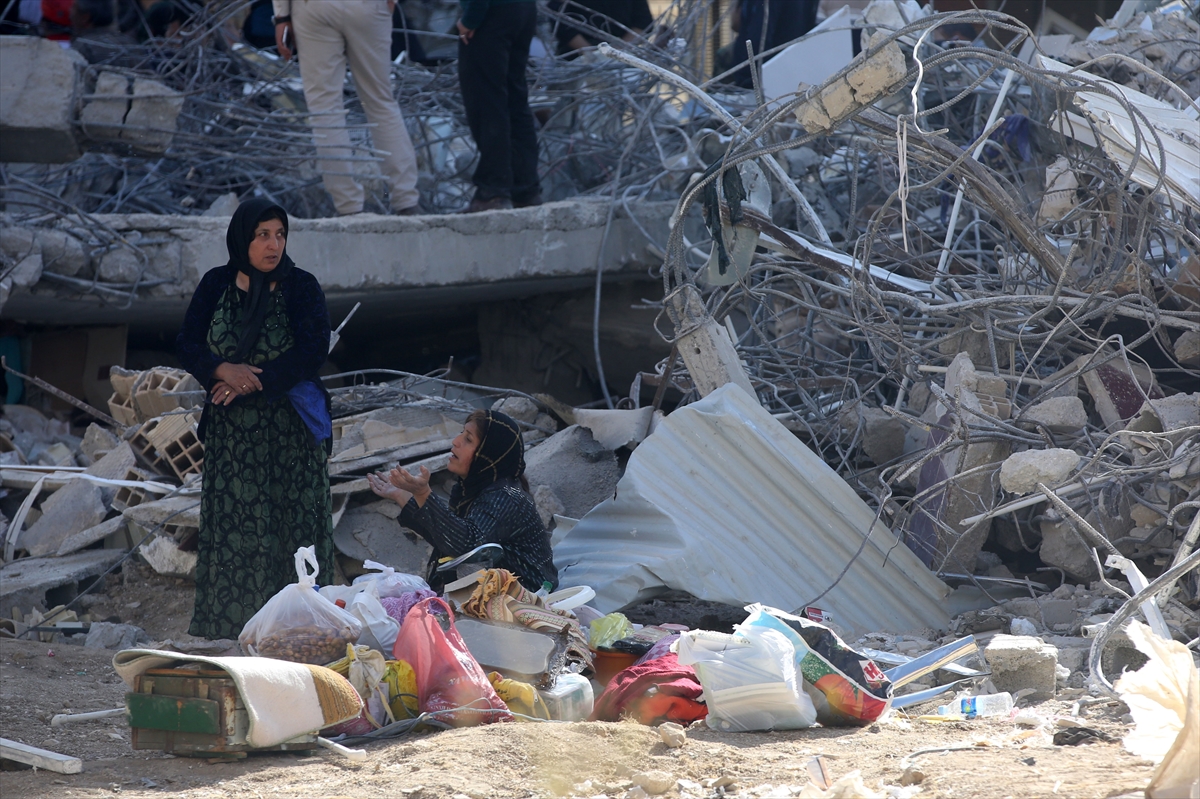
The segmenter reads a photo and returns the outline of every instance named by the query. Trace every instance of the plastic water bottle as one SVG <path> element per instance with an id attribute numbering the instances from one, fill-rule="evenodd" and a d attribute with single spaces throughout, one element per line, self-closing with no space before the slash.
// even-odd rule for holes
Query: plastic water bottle
<path id="1" fill-rule="evenodd" d="M 1006 692 L 995 694 L 970 696 L 961 698 L 952 704 L 940 706 L 938 710 L 938 715 L 947 715 L 960 714 L 966 718 L 1000 716 L 1008 714 L 1012 709 L 1014 705 L 1011 694 Z"/>

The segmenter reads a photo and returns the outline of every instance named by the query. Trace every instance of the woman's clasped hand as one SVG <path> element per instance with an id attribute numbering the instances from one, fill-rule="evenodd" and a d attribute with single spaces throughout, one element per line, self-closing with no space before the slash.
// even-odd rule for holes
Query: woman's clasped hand
<path id="1" fill-rule="evenodd" d="M 211 399 L 215 404 L 228 405 L 237 397 L 247 395 L 262 389 L 262 385 L 257 375 L 262 373 L 262 369 L 248 364 L 235 364 L 226 362 L 220 364 L 214 371 L 215 382 L 210 393 Z"/>

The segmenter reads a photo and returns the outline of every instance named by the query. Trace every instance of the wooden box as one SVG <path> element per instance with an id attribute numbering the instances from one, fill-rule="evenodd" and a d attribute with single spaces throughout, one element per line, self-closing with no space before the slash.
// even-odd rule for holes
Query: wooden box
<path id="1" fill-rule="evenodd" d="M 243 758 L 251 751 L 291 751 L 316 749 L 316 734 L 301 736 L 273 747 L 259 748 L 247 744 L 249 717 L 234 682 L 225 671 L 213 669 L 151 669 L 136 678 L 134 691 L 126 695 L 127 716 L 132 732 L 132 748 L 154 750 L 189 756 Z"/>

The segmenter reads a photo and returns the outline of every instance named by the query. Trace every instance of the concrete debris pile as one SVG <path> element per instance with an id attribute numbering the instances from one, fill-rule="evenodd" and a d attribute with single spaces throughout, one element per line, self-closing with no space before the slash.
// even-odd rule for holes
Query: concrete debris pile
<path id="1" fill-rule="evenodd" d="M 722 160 L 696 176 L 680 200 L 664 264 L 665 311 L 675 325 L 675 351 L 641 382 L 673 386 L 689 401 L 729 381 L 741 384 L 856 490 L 922 561 L 944 579 L 990 590 L 1011 580 L 1079 584 L 1102 579 L 1111 558 L 1130 558 L 1154 574 L 1185 559 L 1196 546 L 1200 500 L 1200 358 L 1200 183 L 1200 109 L 1194 64 L 1200 63 L 1200 27 L 1194 11 L 1175 3 L 1096 30 L 1138 58 L 1097 57 L 1092 45 L 1039 38 L 1014 18 L 980 10 L 936 15 L 909 2 L 907 18 L 880 22 L 902 4 L 875 2 L 859 18 L 846 11 L 842 23 L 862 28 L 862 53 L 847 51 L 820 82 L 777 97 L 743 118 L 727 120 L 733 134 Z M 1002 47 L 934 45 L 940 29 L 961 22 L 1006 43 Z M 1178 581 L 1163 607 L 1192 615 L 1200 602 L 1200 584 L 1194 574 Z M 804 59 L 823 51 L 836 33 L 821 30 L 790 45 Z M 604 54 L 680 86 L 682 78 L 613 48 Z M 717 100 L 691 87 L 699 103 L 718 106 Z"/>
<path id="2" fill-rule="evenodd" d="M 74 436 L 68 423 L 26 405 L 5 405 L 0 420 L 0 478 L 5 494 L 0 509 L 0 538 L 5 566 L 0 571 L 0 616 L 7 616 L 9 607 L 45 607 L 48 599 L 101 574 L 132 549 L 160 575 L 194 578 L 199 530 L 199 498 L 203 477 L 204 448 L 196 432 L 204 391 L 192 376 L 178 369 L 159 367 L 141 371 L 112 367 L 108 417 L 77 400 L 78 408 L 105 419 Z M 514 392 L 399 372 L 382 372 L 387 382 L 366 383 L 366 373 L 354 373 L 353 385 L 333 389 L 333 449 L 329 464 L 333 501 L 334 540 L 343 577 L 352 578 L 364 573 L 363 561 L 374 560 L 414 573 L 423 573 L 430 551 L 425 541 L 397 524 L 399 508 L 372 495 L 364 474 L 403 463 L 408 469 L 429 468 L 435 488 L 448 496 L 453 480 L 446 470 L 451 442 L 471 410 L 495 407 L 512 416 L 525 430 L 531 486 L 546 525 L 553 530 L 557 518 L 573 520 L 612 494 L 621 472 L 613 449 L 597 443 L 587 428 L 572 424 L 561 430 L 548 402 Z"/>

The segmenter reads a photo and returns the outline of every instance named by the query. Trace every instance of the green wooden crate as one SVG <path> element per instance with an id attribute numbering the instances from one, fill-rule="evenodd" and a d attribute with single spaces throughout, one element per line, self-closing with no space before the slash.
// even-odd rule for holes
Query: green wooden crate
<path id="1" fill-rule="evenodd" d="M 126 695 L 127 716 L 132 732 L 132 748 L 163 751 L 181 755 L 240 758 L 253 751 L 287 751 L 316 749 L 316 735 L 305 735 L 271 748 L 255 748 L 247 743 L 249 717 L 233 680 L 222 670 L 152 669 L 137 677 L 134 691 Z"/>

